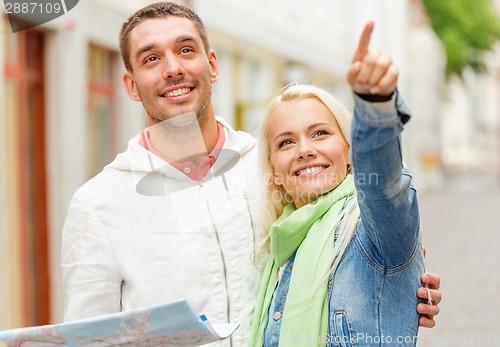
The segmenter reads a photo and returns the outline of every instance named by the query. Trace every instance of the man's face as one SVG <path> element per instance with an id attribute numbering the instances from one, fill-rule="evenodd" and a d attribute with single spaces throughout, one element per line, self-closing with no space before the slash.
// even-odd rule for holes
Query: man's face
<path id="1" fill-rule="evenodd" d="M 175 16 L 169 16 L 162 18 L 149 19 L 137 25 L 132 31 L 129 38 L 130 56 L 132 70 L 124 73 L 123 82 L 128 95 L 134 100 L 142 102 L 148 115 L 148 125 L 152 125 L 179 115 L 195 111 L 198 119 L 203 122 L 209 117 L 213 117 L 213 110 L 211 102 L 211 86 L 218 78 L 218 65 L 215 53 L 211 50 L 207 54 L 201 38 L 192 22 L 186 18 Z"/>

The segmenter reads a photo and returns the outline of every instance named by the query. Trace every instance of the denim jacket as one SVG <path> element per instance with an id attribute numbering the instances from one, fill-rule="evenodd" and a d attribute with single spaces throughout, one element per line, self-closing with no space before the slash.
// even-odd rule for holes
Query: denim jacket
<path id="1" fill-rule="evenodd" d="M 415 346 L 418 329 L 418 314 L 415 308 L 419 301 L 415 291 L 421 286 L 420 276 L 424 271 L 419 215 L 416 192 L 411 183 L 411 177 L 402 160 L 400 135 L 404 124 L 410 119 L 410 114 L 403 100 L 396 91 L 390 101 L 375 103 L 368 102 L 355 95 L 355 103 L 351 137 L 351 158 L 361 216 L 357 229 L 330 283 L 328 336 L 318 337 L 328 346 Z M 293 273 L 293 255 L 285 266 L 269 311 L 269 318 L 265 333 L 265 346 L 278 346 L 281 318 L 292 273 Z M 297 346 L 308 346 L 308 339 L 317 337 L 297 337 Z M 343 223 L 339 223 L 336 233 L 342 232 Z"/>

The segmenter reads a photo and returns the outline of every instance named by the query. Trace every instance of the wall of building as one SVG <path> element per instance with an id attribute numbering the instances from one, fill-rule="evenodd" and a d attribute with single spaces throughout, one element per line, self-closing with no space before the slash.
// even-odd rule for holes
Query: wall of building
<path id="1" fill-rule="evenodd" d="M 0 317 L 0 329 L 4 329 L 11 326 L 13 310 L 10 304 L 14 301 L 12 291 L 12 287 L 15 277 L 12 271 L 13 267 L 11 263 L 11 248 L 12 250 L 11 234 L 7 232 L 9 229 L 9 204 L 13 203 L 9 200 L 7 177 L 9 165 L 7 159 L 7 124 L 7 119 L 1 115 L 4 113 L 2 106 L 0 117 L 0 193 L 0 231 L 0 243 L 1 247 L 0 252 L 0 281 L 0 307 L 4 313 Z M 3 67 L 0 71 L 0 106 L 5 104 L 5 86 L 1 81 L 5 80 Z M 4 57 L 4 36 L 2 31 L 0 38 L 0 57 Z M 4 28 L 2 22 L 0 28 Z"/>

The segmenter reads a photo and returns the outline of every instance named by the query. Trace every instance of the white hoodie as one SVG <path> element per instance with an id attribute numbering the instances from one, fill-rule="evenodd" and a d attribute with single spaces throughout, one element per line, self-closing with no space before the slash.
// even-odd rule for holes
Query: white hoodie
<path id="1" fill-rule="evenodd" d="M 63 232 L 61 265 L 63 286 L 65 297 L 64 317 L 65 321 L 128 310 L 183 298 L 187 299 L 200 314 L 204 313 L 211 322 L 240 322 L 241 326 L 232 338 L 233 346 L 246 346 L 258 283 L 258 272 L 251 259 L 251 253 L 259 242 L 255 214 L 257 198 L 257 141 L 245 133 L 235 131 L 219 118 L 225 129 L 225 143 L 210 172 L 202 182 L 194 181 L 140 145 L 138 136 L 131 140 L 126 151 L 122 153 L 100 173 L 76 191 L 70 205 Z M 230 345 L 228 341 L 219 345 Z"/>

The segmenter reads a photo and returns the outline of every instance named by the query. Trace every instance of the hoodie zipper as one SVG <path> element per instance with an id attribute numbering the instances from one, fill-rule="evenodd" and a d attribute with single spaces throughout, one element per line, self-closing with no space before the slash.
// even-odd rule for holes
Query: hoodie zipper
<path id="1" fill-rule="evenodd" d="M 213 229 L 219 249 L 221 258 L 223 265 L 223 270 L 224 280 L 226 291 L 226 295 L 227 313 L 226 318 L 227 322 L 230 322 L 230 309 L 231 309 L 229 297 L 229 291 L 227 279 L 227 270 L 226 263 L 219 236 L 219 233 L 215 225 L 213 216 L 212 216 L 208 202 L 205 198 L 205 190 L 201 181 L 197 183 L 199 183 L 200 190 L 200 194 L 202 198 L 205 203 L 210 219 L 211 224 L 213 225 Z M 230 336 L 229 342 L 232 347 L 232 338 Z"/>
<path id="2" fill-rule="evenodd" d="M 245 190 L 244 189 L 243 193 L 247 208 L 249 217 L 250 217 L 250 222 L 252 230 L 252 239 L 253 249 L 252 256 L 252 260 L 255 264 L 256 258 L 255 250 L 256 246 L 256 239 L 255 241 L 256 235 L 256 231 L 252 213 L 250 207 L 250 206 L 247 195 Z"/>

